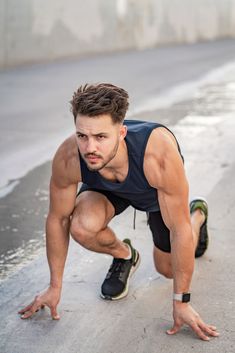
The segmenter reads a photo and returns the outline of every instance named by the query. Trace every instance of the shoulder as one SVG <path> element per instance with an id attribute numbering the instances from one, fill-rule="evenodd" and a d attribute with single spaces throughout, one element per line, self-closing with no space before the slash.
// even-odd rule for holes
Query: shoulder
<path id="1" fill-rule="evenodd" d="M 76 137 L 77 136 L 73 135 L 68 138 L 61 144 L 57 150 L 53 159 L 52 168 L 52 179 L 57 186 L 62 187 L 66 187 L 72 184 L 77 183 L 81 181 L 80 165 L 79 160 L 78 150 L 76 141 Z"/>
<path id="2" fill-rule="evenodd" d="M 173 134 L 168 130 L 164 127 L 158 127 L 153 130 L 150 135 L 149 138 L 146 148 L 146 157 L 148 154 L 152 154 L 156 155 L 161 158 L 164 158 L 164 156 L 174 150 L 178 152 L 178 148 L 176 140 Z"/>
<path id="3" fill-rule="evenodd" d="M 145 175 L 151 186 L 159 188 L 165 183 L 165 178 L 173 176 L 174 171 L 179 169 L 183 169 L 183 164 L 182 159 L 179 152 L 178 147 L 176 140 L 174 136 L 170 131 L 163 127 L 160 127 L 153 130 L 149 138 L 146 148 L 144 159 L 144 171 Z"/>

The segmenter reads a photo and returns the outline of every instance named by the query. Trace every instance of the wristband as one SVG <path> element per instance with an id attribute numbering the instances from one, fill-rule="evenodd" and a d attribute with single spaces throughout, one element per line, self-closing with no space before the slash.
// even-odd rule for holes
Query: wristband
<path id="1" fill-rule="evenodd" d="M 183 294 L 174 293 L 173 296 L 173 300 L 179 301 L 183 303 L 186 303 L 190 301 L 191 294 L 189 293 L 181 293 Z"/>

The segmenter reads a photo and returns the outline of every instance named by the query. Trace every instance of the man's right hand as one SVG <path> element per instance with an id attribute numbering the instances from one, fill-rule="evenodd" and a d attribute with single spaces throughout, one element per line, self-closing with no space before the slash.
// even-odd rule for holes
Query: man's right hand
<path id="1" fill-rule="evenodd" d="M 60 300 L 61 292 L 61 288 L 59 288 L 49 287 L 48 289 L 36 296 L 34 300 L 27 306 L 19 311 L 18 313 L 21 314 L 21 319 L 26 319 L 30 318 L 33 314 L 42 308 L 46 306 L 50 308 L 51 314 L 52 319 L 56 320 L 60 319 L 59 315 L 57 311 L 57 306 Z"/>

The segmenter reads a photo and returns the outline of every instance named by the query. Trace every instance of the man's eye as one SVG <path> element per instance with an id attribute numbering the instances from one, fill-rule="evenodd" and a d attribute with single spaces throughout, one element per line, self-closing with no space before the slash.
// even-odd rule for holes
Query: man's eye
<path id="1" fill-rule="evenodd" d="M 85 139 L 86 137 L 86 135 L 81 134 L 77 134 L 77 137 L 80 139 Z"/>
<path id="2" fill-rule="evenodd" d="M 102 135 L 98 135 L 97 138 L 100 139 L 104 139 L 106 137 Z"/>

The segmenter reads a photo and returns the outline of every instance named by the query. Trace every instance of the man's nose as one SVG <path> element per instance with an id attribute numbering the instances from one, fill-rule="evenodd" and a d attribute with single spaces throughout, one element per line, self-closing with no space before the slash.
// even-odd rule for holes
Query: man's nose
<path id="1" fill-rule="evenodd" d="M 95 139 L 90 139 L 87 141 L 87 145 L 86 147 L 87 153 L 92 153 L 96 151 L 96 144 L 94 140 Z"/>

